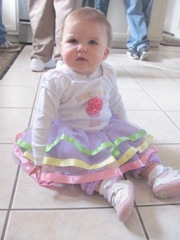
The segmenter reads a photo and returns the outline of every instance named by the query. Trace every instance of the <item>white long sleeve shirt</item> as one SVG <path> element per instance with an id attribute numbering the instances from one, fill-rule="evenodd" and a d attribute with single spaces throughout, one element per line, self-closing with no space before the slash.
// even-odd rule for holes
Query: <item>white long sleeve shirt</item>
<path id="1" fill-rule="evenodd" d="M 122 100 L 117 87 L 115 74 L 111 67 L 106 63 L 102 63 L 102 65 L 92 74 L 88 76 L 78 74 L 69 69 L 66 65 L 62 65 L 58 70 L 50 70 L 43 76 L 41 90 L 36 114 L 32 130 L 32 143 L 34 160 L 36 165 L 41 165 L 44 154 L 50 128 L 54 120 L 58 119 L 62 122 L 74 128 L 79 128 L 89 130 L 101 129 L 108 125 L 108 124 L 113 114 L 114 115 L 120 118 L 126 118 L 126 114 Z M 86 110 L 88 102 L 93 97 L 97 97 L 103 100 L 103 106 L 100 112 L 93 116 L 89 116 Z"/>

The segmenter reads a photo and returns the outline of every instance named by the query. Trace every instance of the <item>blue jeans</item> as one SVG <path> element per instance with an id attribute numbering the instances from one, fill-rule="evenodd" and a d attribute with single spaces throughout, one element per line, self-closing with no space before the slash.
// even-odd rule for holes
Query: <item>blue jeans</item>
<path id="1" fill-rule="evenodd" d="M 2 0 L 0 0 L 0 45 L 1 45 L 6 41 L 6 37 L 7 33 L 6 29 L 2 21 Z"/>
<path id="2" fill-rule="evenodd" d="M 148 30 L 149 25 L 150 21 L 152 8 L 153 0 L 123 0 L 126 14 L 127 16 L 127 20 L 130 33 L 131 36 L 128 40 L 127 45 L 128 48 L 132 47 L 137 49 L 138 51 L 143 47 L 147 47 L 149 50 Z"/>
<path id="3" fill-rule="evenodd" d="M 107 15 L 109 3 L 109 0 L 94 0 L 94 7 L 99 10 L 103 12 L 105 15 L 106 17 Z M 82 7 L 85 7 L 87 3 L 87 0 L 83 0 Z"/>

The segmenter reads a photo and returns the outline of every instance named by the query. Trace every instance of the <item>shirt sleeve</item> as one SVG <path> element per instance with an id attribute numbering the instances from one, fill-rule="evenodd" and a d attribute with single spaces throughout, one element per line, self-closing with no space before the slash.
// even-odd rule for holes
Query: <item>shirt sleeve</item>
<path id="1" fill-rule="evenodd" d="M 124 104 L 122 98 L 121 94 L 119 92 L 117 85 L 116 79 L 116 75 L 113 69 L 111 67 L 111 78 L 112 84 L 111 82 L 112 87 L 110 97 L 110 107 L 112 114 L 116 116 L 117 117 L 124 119 L 128 120 L 127 119 L 127 116 Z"/>
<path id="2" fill-rule="evenodd" d="M 38 105 L 33 124 L 32 131 L 32 146 L 34 161 L 35 165 L 42 165 L 42 163 L 48 138 L 49 131 L 51 127 L 53 121 L 55 120 L 59 106 L 60 103 L 61 93 L 62 95 L 64 90 L 62 84 L 59 88 L 58 82 L 64 81 L 61 79 L 56 80 L 56 77 L 52 76 L 52 77 L 47 74 L 46 76 L 45 74 L 42 80 L 42 84 L 39 98 L 38 103 Z"/>

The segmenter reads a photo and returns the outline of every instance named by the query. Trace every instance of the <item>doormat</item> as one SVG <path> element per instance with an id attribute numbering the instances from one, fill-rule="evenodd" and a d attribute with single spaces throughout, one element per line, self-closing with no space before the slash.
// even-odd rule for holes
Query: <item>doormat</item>
<path id="1" fill-rule="evenodd" d="M 12 65 L 18 56 L 21 52 L 24 47 L 24 45 L 22 45 L 22 47 L 20 51 L 16 52 L 1 52 L 0 50 L 0 80 L 2 80 L 2 79 Z"/>
<path id="2" fill-rule="evenodd" d="M 164 46 L 169 46 L 180 47 L 180 39 L 178 38 L 176 38 L 172 36 L 168 35 L 164 35 L 162 38 L 161 42 L 159 43 Z"/>

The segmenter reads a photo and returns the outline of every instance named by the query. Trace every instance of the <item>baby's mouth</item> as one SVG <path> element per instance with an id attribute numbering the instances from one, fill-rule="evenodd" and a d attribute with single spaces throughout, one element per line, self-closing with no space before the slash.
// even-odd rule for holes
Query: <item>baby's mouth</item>
<path id="1" fill-rule="evenodd" d="M 86 61 L 87 63 L 87 59 L 81 56 L 79 57 L 78 58 L 77 56 L 76 61 Z"/>

